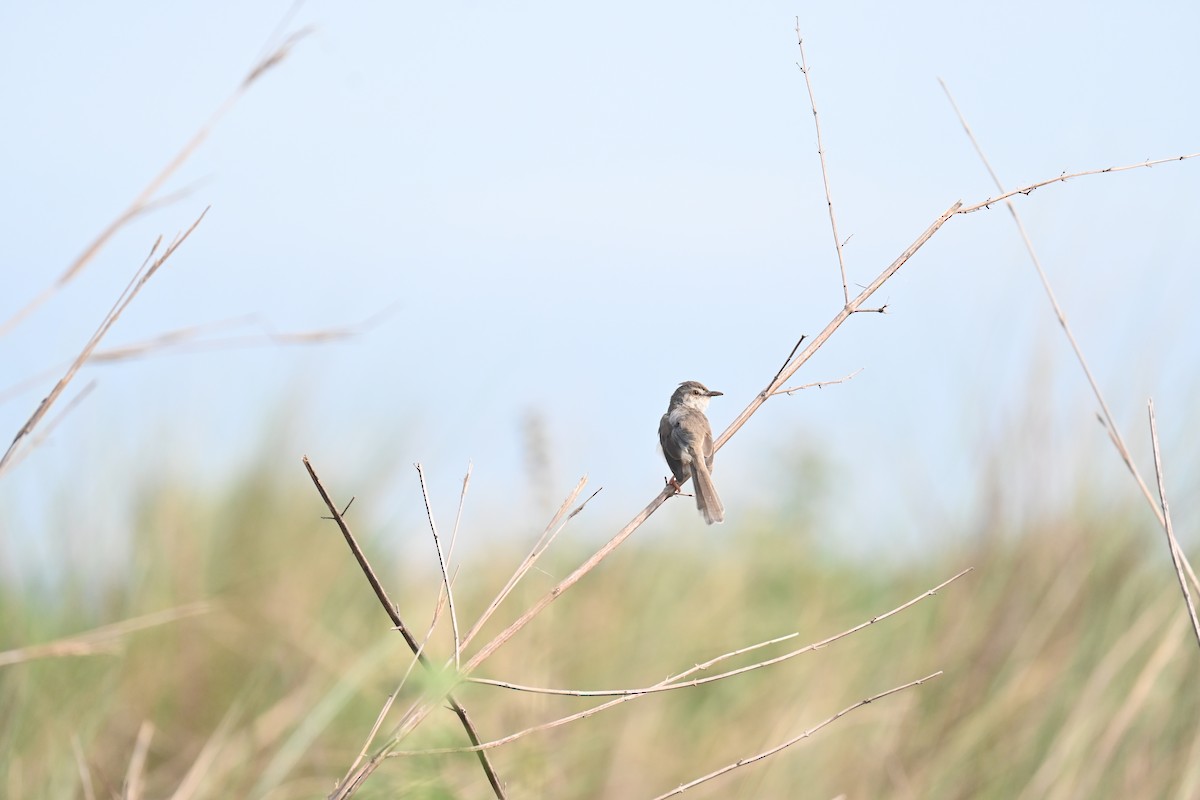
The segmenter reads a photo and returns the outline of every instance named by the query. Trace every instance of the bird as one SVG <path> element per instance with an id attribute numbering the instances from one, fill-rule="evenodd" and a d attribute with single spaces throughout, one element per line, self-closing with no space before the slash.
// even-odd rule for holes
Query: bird
<path id="1" fill-rule="evenodd" d="M 707 524 L 721 523 L 724 519 L 724 508 L 711 478 L 714 448 L 711 428 L 705 412 L 712 397 L 723 396 L 723 392 L 710 390 L 697 381 L 684 381 L 672 394 L 667 411 L 662 417 L 659 426 L 659 438 L 664 456 L 675 478 L 670 482 L 678 493 L 679 483 L 690 477 L 694 482 L 696 504 Z"/>

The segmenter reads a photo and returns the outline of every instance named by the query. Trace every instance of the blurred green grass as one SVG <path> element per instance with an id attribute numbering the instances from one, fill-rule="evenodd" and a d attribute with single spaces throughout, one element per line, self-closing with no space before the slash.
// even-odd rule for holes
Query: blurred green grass
<path id="1" fill-rule="evenodd" d="M 654 695 L 491 752 L 514 797 L 645 798 L 796 735 L 859 699 L 941 669 L 941 678 L 857 710 L 793 748 L 690 791 L 694 797 L 1099 798 L 1191 798 L 1200 796 L 1200 695 L 1195 648 L 1164 545 L 1144 510 L 1083 501 L 1062 514 L 1012 531 L 981 524 L 977 533 L 935 532 L 924 559 L 883 563 L 838 558 L 821 546 L 820 516 L 796 506 L 753 514 L 741 527 L 725 526 L 719 551 L 684 545 L 689 533 L 630 541 L 485 664 L 479 675 L 540 686 L 588 689 L 642 687 L 727 651 L 796 630 L 797 639 L 731 662 L 738 666 L 815 641 L 884 613 L 971 565 L 976 571 L 911 609 L 812 654 L 715 684 Z M 6 797 L 84 797 L 83 770 L 96 797 L 119 796 L 141 724 L 155 726 L 146 762 L 145 796 L 236 797 L 323 797 L 354 760 L 381 706 L 411 660 L 316 497 L 255 467 L 222 489 L 199 494 L 166 482 L 145 493 L 136 521 L 128 576 L 102 592 L 81 591 L 82 573 L 55 592 L 0 586 L 0 651 L 47 642 L 129 617 L 205 600 L 208 612 L 127 635 L 112 653 L 27 660 L 0 668 L 0 792 Z M 366 783 L 358 797 L 485 798 L 491 795 L 472 755 L 390 758 Z M 456 692 L 485 738 L 493 738 L 600 702 L 467 685 Z M 431 615 L 439 581 L 436 565 L 403 563 L 386 544 L 390 532 L 363 530 L 358 533 L 410 627 L 422 634 Z M 463 564 L 455 595 L 463 629 L 483 610 L 528 548 L 529 542 L 503 541 Z M 587 555 L 577 535 L 555 546 L 483 633 L 496 632 Z M 461 747 L 465 739 L 452 714 L 438 710 L 404 748 Z M 436 662 L 450 652 L 447 618 L 430 646 Z M 395 706 L 393 721 L 421 687 L 415 679 Z"/>

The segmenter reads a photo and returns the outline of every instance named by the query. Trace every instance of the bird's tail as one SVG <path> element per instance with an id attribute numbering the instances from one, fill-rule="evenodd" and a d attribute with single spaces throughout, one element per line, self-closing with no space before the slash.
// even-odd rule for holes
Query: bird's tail
<path id="1" fill-rule="evenodd" d="M 724 508 L 713 483 L 711 474 L 703 459 L 697 459 L 692 462 L 694 489 L 697 507 L 703 516 L 707 524 L 721 523 L 724 519 Z"/>

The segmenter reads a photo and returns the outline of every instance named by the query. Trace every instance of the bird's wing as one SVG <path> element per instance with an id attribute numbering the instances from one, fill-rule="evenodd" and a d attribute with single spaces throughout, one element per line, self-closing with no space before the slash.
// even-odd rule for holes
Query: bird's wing
<path id="1" fill-rule="evenodd" d="M 659 432 L 660 444 L 665 458 L 676 480 L 681 481 L 689 476 L 681 458 L 681 454 L 685 445 L 679 441 L 678 437 L 680 433 L 678 426 L 673 426 L 669 419 L 669 415 L 664 414 L 660 421 Z"/>

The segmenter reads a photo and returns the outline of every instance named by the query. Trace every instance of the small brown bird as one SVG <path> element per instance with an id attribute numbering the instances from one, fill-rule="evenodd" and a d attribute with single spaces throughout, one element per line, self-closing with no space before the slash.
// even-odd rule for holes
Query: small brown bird
<path id="1" fill-rule="evenodd" d="M 664 456 L 674 476 L 676 490 L 679 483 L 690 477 L 694 480 L 694 490 L 697 507 L 708 524 L 724 522 L 724 508 L 713 484 L 711 473 L 713 462 L 713 439 L 710 425 L 705 413 L 711 397 L 722 396 L 722 392 L 709 390 L 697 381 L 687 381 L 680 384 L 671 397 L 667 411 L 660 420 L 659 436 Z"/>

